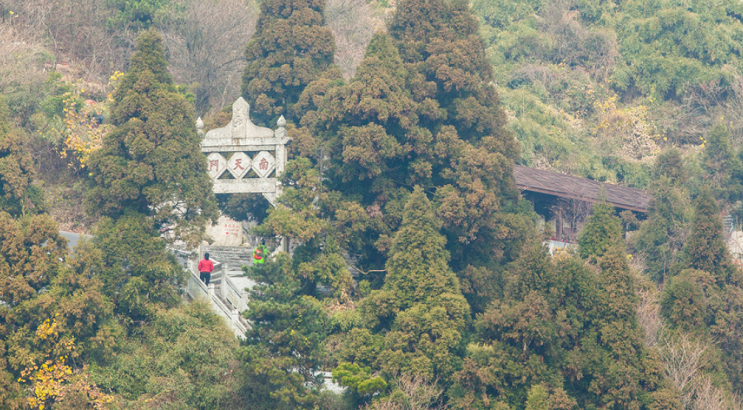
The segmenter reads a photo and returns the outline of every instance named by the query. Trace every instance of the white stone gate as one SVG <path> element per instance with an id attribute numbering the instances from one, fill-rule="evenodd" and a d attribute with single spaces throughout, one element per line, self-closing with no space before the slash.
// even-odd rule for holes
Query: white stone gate
<path id="1" fill-rule="evenodd" d="M 285 128 L 286 122 L 283 116 L 277 121 L 277 130 L 256 126 L 249 118 L 249 105 L 241 96 L 233 105 L 233 113 L 231 121 L 227 126 L 211 130 L 204 135 L 203 130 L 204 125 L 200 118 L 197 122 L 197 131 L 203 136 L 201 151 L 208 156 L 208 173 L 214 181 L 214 193 L 261 193 L 273 206 L 281 191 L 280 175 L 284 171 L 287 159 L 286 146 L 292 139 L 288 136 Z"/>

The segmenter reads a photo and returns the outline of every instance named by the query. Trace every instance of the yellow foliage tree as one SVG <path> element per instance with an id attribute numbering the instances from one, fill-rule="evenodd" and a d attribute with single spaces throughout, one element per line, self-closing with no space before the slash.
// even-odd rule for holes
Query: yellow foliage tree
<path id="1" fill-rule="evenodd" d="M 102 393 L 95 384 L 89 382 L 86 368 L 76 371 L 70 366 L 70 359 L 74 354 L 76 347 L 73 337 L 60 337 L 60 325 L 55 317 L 54 319 L 47 319 L 37 328 L 35 335 L 38 340 L 47 342 L 49 349 L 47 356 L 41 359 L 43 363 L 26 367 L 21 373 L 20 383 L 29 383 L 30 395 L 27 400 L 30 408 L 34 410 L 42 410 L 50 408 L 52 404 L 65 397 L 68 393 L 82 395 L 88 406 L 98 410 L 104 409 L 114 401 L 112 396 Z"/>

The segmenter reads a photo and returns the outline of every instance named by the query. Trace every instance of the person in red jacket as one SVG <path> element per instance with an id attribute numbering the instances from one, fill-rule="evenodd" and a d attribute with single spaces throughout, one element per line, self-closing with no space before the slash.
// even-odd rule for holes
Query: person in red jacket
<path id="1" fill-rule="evenodd" d="M 210 281 L 211 273 L 214 268 L 212 261 L 209 260 L 210 256 L 208 252 L 204 254 L 204 259 L 201 260 L 198 265 L 198 269 L 200 273 L 200 279 L 208 286 Z"/>

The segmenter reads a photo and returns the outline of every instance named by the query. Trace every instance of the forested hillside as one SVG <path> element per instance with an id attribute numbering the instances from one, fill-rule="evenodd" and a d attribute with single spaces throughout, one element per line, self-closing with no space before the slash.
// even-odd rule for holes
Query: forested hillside
<path id="1" fill-rule="evenodd" d="M 743 5 L 734 1 L 717 2 L 633 1 L 625 2 L 575 1 L 541 1 L 480 0 L 473 2 L 473 11 L 481 18 L 482 30 L 496 74 L 496 83 L 511 120 L 510 125 L 522 146 L 524 164 L 551 167 L 574 174 L 645 187 L 650 180 L 651 159 L 668 146 L 683 146 L 693 155 L 695 146 L 701 146 L 709 130 L 716 124 L 726 124 L 737 147 L 741 142 L 740 100 L 742 95 L 740 46 L 743 27 L 741 20 Z"/>
<path id="2" fill-rule="evenodd" d="M 742 4 L 732 1 L 652 1 L 408 0 L 366 2 L 362 0 L 0 0 L 0 317 L 0 409 L 289 409 L 692 410 L 743 409 L 743 272 L 725 244 L 743 214 L 743 127 Z M 236 338 L 208 303 L 188 299 L 183 290 L 187 276 L 171 249 L 194 253 L 221 213 L 256 224 L 253 230 L 273 251 L 281 236 L 290 242 L 292 252 L 275 252 L 265 263 L 242 267 L 255 284 L 245 316 L 251 325 L 244 338 Z M 256 125 L 273 127 L 282 116 L 293 140 L 282 180 L 283 193 L 274 207 L 257 195 L 214 195 L 195 123 L 202 116 L 207 130 L 229 123 L 232 101 L 243 95 Z M 604 200 L 595 202 L 572 249 L 551 255 L 545 243 L 552 234 L 516 186 L 515 163 L 646 189 L 651 201 L 646 212 L 620 212 Z M 93 235 L 70 252 L 58 231 L 71 230 Z M 341 392 L 329 390 L 321 375 L 329 373 Z"/>

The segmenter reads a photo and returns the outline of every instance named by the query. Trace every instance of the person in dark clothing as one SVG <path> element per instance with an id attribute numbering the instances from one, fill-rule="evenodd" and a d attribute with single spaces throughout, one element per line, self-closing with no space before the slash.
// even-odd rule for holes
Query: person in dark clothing
<path id="1" fill-rule="evenodd" d="M 208 252 L 204 254 L 204 259 L 201 260 L 198 265 L 198 269 L 200 273 L 200 279 L 208 286 L 210 281 L 211 273 L 214 268 L 212 261 L 209 260 L 210 256 Z"/>

